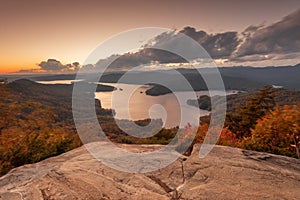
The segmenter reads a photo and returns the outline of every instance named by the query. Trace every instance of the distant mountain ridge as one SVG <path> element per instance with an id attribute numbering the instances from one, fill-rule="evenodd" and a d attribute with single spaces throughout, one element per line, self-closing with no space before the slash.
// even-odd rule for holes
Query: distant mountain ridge
<path id="1" fill-rule="evenodd" d="M 269 85 L 280 86 L 286 89 L 300 90 L 300 64 L 292 66 L 266 67 L 246 67 L 242 66 L 230 67 L 220 67 L 218 68 L 223 79 L 226 90 L 236 90 L 251 91 L 256 90 L 264 86 Z M 151 81 L 151 77 L 160 78 L 163 80 L 167 80 L 168 84 L 173 85 L 179 91 L 184 91 L 186 90 L 174 75 L 173 70 L 157 70 L 153 71 L 132 72 L 127 73 L 128 77 L 123 83 L 136 84 L 144 84 L 145 78 L 146 76 Z M 190 83 L 194 90 L 207 90 L 207 87 L 201 75 L 205 74 L 207 75 L 212 72 L 212 68 L 202 68 L 198 70 L 189 68 L 177 68 L 176 71 L 182 74 Z M 73 80 L 76 78 L 76 74 L 58 74 L 60 75 L 48 74 L 50 75 L 37 76 L 31 75 L 27 77 L 21 76 L 21 78 L 27 78 L 33 81 L 42 81 L 65 80 Z M 127 72 L 125 71 L 121 71 L 117 72 L 107 72 L 101 75 L 100 82 L 109 83 L 115 83 L 119 81 L 122 76 Z M 146 93 L 150 95 L 159 95 L 171 92 L 159 85 L 153 85 L 155 86 Z M 98 78 L 99 74 L 84 74 L 78 77 L 83 80 L 87 77 L 93 77 L 94 80 Z M 13 79 L 18 79 L 14 75 Z M 150 84 L 155 84 L 155 82 L 150 82 Z"/>
<path id="2" fill-rule="evenodd" d="M 300 64 L 296 64 L 298 65 L 290 66 L 268 67 L 227 67 L 219 68 L 220 71 L 222 75 L 226 75 L 237 76 L 241 78 L 246 78 L 251 80 L 260 82 L 265 83 L 271 85 L 278 85 L 288 89 L 294 89 L 299 90 L 300 88 Z"/>

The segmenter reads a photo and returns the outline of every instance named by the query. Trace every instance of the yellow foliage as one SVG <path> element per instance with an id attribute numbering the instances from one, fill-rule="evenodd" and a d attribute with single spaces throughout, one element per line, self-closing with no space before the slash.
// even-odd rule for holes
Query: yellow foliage
<path id="1" fill-rule="evenodd" d="M 24 102 L 19 101 L 19 98 L 9 93 L 7 89 L 0 87 L 0 92 L 7 95 L 5 96 L 1 95 L 0 100 L 0 175 L 7 173 L 12 168 L 26 164 L 37 162 L 48 157 L 60 154 L 69 150 L 75 147 L 74 141 L 76 134 L 67 127 L 57 123 L 55 118 L 57 117 L 49 107 L 44 106 L 37 102 L 30 101 Z"/>
<path id="2" fill-rule="evenodd" d="M 296 156 L 296 152 L 294 147 L 292 146 L 294 143 L 293 134 L 300 135 L 300 107 L 295 105 L 296 106 L 291 106 L 277 107 L 272 111 L 261 119 L 257 120 L 257 124 L 254 129 L 251 130 L 252 136 L 244 141 L 246 147 L 255 150 L 263 151 L 277 154 L 281 154 L 291 156 Z"/>

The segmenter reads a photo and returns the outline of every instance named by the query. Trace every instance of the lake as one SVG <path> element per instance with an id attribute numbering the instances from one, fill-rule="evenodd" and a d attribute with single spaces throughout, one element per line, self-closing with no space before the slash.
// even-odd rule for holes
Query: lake
<path id="1" fill-rule="evenodd" d="M 208 115 L 209 111 L 202 110 L 187 104 L 187 99 L 194 99 L 195 95 L 199 96 L 204 95 L 208 95 L 208 91 L 186 92 L 177 92 L 174 94 L 168 94 L 157 96 L 152 96 L 146 95 L 145 91 L 151 87 L 147 85 L 121 84 L 122 83 L 100 83 L 104 85 L 109 85 L 117 88 L 117 90 L 110 92 L 95 92 L 95 98 L 100 100 L 103 108 L 108 109 L 114 109 L 116 113 L 115 118 L 120 119 L 138 120 L 150 118 L 155 119 L 162 119 L 165 128 L 169 128 L 179 126 L 181 118 L 183 115 L 182 125 L 181 127 L 190 122 L 202 116 Z M 48 84 L 70 84 L 75 80 L 61 80 L 57 81 L 40 81 L 37 83 Z M 212 91 L 212 95 L 220 95 L 220 91 Z M 236 93 L 236 91 L 227 91 L 226 94 L 231 94 Z M 179 96 L 180 101 L 176 100 Z M 133 93 L 133 89 L 135 89 Z"/>

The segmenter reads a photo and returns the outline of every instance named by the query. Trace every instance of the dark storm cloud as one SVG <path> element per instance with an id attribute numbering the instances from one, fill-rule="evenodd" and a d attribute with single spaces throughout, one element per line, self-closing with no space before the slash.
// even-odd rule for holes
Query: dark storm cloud
<path id="1" fill-rule="evenodd" d="M 251 25 L 245 29 L 242 33 L 242 35 L 246 36 L 244 37 L 249 37 L 259 29 L 265 26 L 262 24 L 257 26 Z"/>
<path id="2" fill-rule="evenodd" d="M 222 58 L 230 56 L 235 50 L 237 47 L 239 43 L 239 40 L 237 36 L 237 32 L 224 32 L 226 33 L 222 33 L 210 36 L 203 44 L 202 42 L 203 47 L 207 49 L 207 50 L 213 58 Z"/>
<path id="3" fill-rule="evenodd" d="M 190 37 L 199 43 L 208 53 L 213 59 L 223 59 L 237 63 L 272 60 L 295 59 L 300 48 L 300 10 L 299 10 L 285 17 L 280 21 L 269 26 L 259 25 L 252 25 L 245 29 L 242 33 L 238 34 L 237 32 L 226 32 L 213 34 L 209 34 L 202 30 L 197 30 L 192 27 L 186 27 L 178 32 L 184 34 Z M 186 55 L 189 55 L 190 59 L 195 59 L 199 58 L 199 54 L 195 52 L 191 46 L 187 47 L 180 43 L 178 39 L 180 36 L 177 31 L 171 31 L 160 34 L 148 42 L 140 52 L 125 54 L 123 55 L 111 64 L 111 68 L 116 69 L 124 69 L 153 62 L 166 63 L 175 63 L 186 62 L 181 57 L 167 52 L 155 49 L 157 47 L 168 49 L 180 49 L 191 52 L 185 52 Z M 100 66 L 112 57 L 99 61 L 95 66 Z"/>
<path id="4" fill-rule="evenodd" d="M 238 57 L 259 54 L 284 53 L 299 52 L 300 46 L 300 9 L 295 12 L 285 17 L 280 21 L 269 26 L 265 27 L 257 27 L 251 26 L 247 28 L 244 32 L 246 39 L 244 43 L 242 43 L 237 52 L 236 56 Z"/>
<path id="5" fill-rule="evenodd" d="M 209 53 L 212 58 L 222 58 L 230 56 L 236 49 L 240 42 L 237 32 L 227 32 L 215 34 L 209 34 L 202 30 L 198 31 L 195 28 L 191 27 L 185 27 L 184 29 L 179 32 L 182 33 L 190 37 L 195 40 Z M 173 32 L 169 33 L 164 33 L 158 36 L 153 40 L 149 44 L 154 43 L 156 45 L 162 46 L 167 46 L 169 47 L 173 45 L 173 48 L 177 48 L 178 44 L 174 42 L 172 44 L 172 38 L 176 38 L 176 34 Z M 152 45 L 148 45 L 149 48 Z M 188 49 L 190 48 L 186 48 L 184 49 Z"/>
<path id="6" fill-rule="evenodd" d="M 293 57 L 294 53 L 300 51 L 300 9 L 285 17 L 280 21 L 269 26 L 259 25 L 252 25 L 247 28 L 240 34 L 236 32 L 228 32 L 213 34 L 209 34 L 201 30 L 197 31 L 194 27 L 186 27 L 179 33 L 183 33 L 195 40 L 204 47 L 204 48 L 210 55 L 213 59 L 223 58 L 238 62 L 242 62 L 251 60 L 256 61 L 262 60 L 282 58 L 286 55 L 290 58 Z M 174 33 L 170 34 L 165 33 L 155 38 L 155 42 L 151 41 L 153 43 L 165 43 L 165 41 L 172 41 L 167 37 L 174 37 Z M 170 42 L 168 42 L 168 46 L 170 46 Z"/>
<path id="7" fill-rule="evenodd" d="M 268 26 L 260 25 L 252 25 L 247 28 L 241 33 L 233 32 L 227 32 L 210 34 L 202 30 L 197 30 L 192 27 L 186 27 L 178 32 L 184 34 L 192 38 L 200 44 L 209 54 L 214 59 L 219 59 L 232 65 L 237 64 L 242 64 L 252 62 L 258 62 L 293 60 L 299 60 L 300 51 L 300 9 L 283 18 L 278 22 Z M 191 59 L 195 59 L 199 58 L 199 54 L 191 46 L 185 47 L 177 40 L 180 35 L 176 30 L 168 32 L 162 33 L 151 40 L 145 45 L 143 49 L 137 52 L 120 55 L 113 55 L 105 59 L 101 59 L 97 63 L 93 63 L 83 66 L 84 70 L 89 71 L 98 70 L 103 68 L 108 65 L 111 70 L 126 70 L 136 66 L 145 65 L 153 63 L 183 63 L 187 61 L 182 58 L 170 52 L 157 49 L 154 47 L 167 47 L 166 49 L 188 50 L 190 52 L 185 52 Z M 28 71 L 30 72 L 76 72 L 80 67 L 79 63 L 64 64 L 55 59 L 49 59 L 37 65 L 41 68 Z M 25 73 L 26 71 L 21 71 Z"/>
<path id="8" fill-rule="evenodd" d="M 202 31 L 196 31 L 195 28 L 190 27 L 186 27 L 180 32 L 189 36 L 195 40 L 204 47 L 205 50 L 209 53 L 212 58 L 222 58 L 230 56 L 236 49 L 240 42 L 237 32 L 227 32 L 215 34 L 207 34 L 206 32 Z"/>

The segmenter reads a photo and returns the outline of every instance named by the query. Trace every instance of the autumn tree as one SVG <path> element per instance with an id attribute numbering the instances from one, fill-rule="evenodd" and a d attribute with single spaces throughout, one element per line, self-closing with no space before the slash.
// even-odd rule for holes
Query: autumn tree
<path id="1" fill-rule="evenodd" d="M 236 137 L 236 135 L 230 131 L 227 127 L 226 127 L 221 130 L 221 132 L 219 138 L 217 138 L 218 140 L 217 144 L 220 145 L 226 146 L 239 147 L 240 145 L 240 139 Z M 206 122 L 205 124 L 200 125 L 198 128 L 197 133 L 195 137 L 195 141 L 198 143 L 203 143 L 206 136 L 208 132 L 209 126 Z M 212 128 L 211 126 L 211 131 L 215 131 L 213 126 Z"/>
<path id="2" fill-rule="evenodd" d="M 257 123 L 255 127 L 251 132 L 251 137 L 245 139 L 244 142 L 246 148 L 254 150 L 267 152 L 277 154 L 279 154 L 296 157 L 296 148 L 297 146 L 295 138 L 300 136 L 300 106 L 285 106 L 281 108 L 279 107 L 267 114 L 261 119 L 258 119 Z"/>
<path id="3" fill-rule="evenodd" d="M 255 127 L 257 119 L 259 119 L 275 107 L 275 102 L 272 94 L 273 92 L 272 87 L 268 86 L 262 88 L 258 93 L 247 101 L 245 106 L 243 106 L 237 110 L 238 111 L 234 114 L 227 115 L 227 119 L 226 120 L 230 130 L 231 131 L 236 134 L 238 138 L 248 137 L 251 136 L 251 130 Z"/>
<path id="4" fill-rule="evenodd" d="M 56 121 L 57 117 L 50 107 L 45 106 L 37 102 L 31 101 L 22 102 L 18 96 L 11 93 L 5 86 L 1 86 L 0 91 L 1 95 L 0 100 L 0 175 L 7 173 L 11 169 L 25 164 L 37 162 L 48 157 L 60 154 L 69 150 L 79 145 L 79 143 L 75 133 L 72 129 Z"/>

